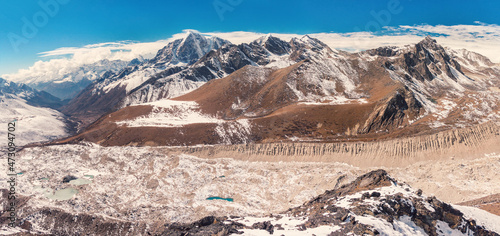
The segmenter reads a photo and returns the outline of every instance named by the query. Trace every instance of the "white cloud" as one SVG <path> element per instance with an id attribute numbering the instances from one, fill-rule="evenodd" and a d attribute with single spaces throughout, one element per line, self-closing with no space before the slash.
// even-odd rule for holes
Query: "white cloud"
<path id="1" fill-rule="evenodd" d="M 387 27 L 381 32 L 375 34 L 370 32 L 336 33 L 324 33 L 310 34 L 311 37 L 317 38 L 333 48 L 354 52 L 389 45 L 400 46 L 417 43 L 426 35 L 430 35 L 443 45 L 455 49 L 465 49 L 482 54 L 488 57 L 494 62 L 500 63 L 500 26 L 475 22 L 475 25 L 459 25 L 449 26 L 439 25 L 435 26 L 427 25 Z M 153 42 L 134 42 L 128 41 L 103 43 L 77 47 L 66 47 L 40 53 L 41 57 L 46 60 L 39 60 L 27 69 L 21 69 L 17 73 L 2 75 L 5 79 L 21 82 L 29 81 L 26 78 L 43 78 L 47 80 L 54 79 L 86 64 L 90 64 L 103 59 L 114 60 L 131 60 L 138 57 L 151 58 L 155 53 L 169 42 L 182 37 L 189 31 L 196 30 L 185 30 L 181 33 L 175 34 L 170 39 Z M 235 44 L 248 43 L 264 35 L 263 33 L 237 31 L 233 32 L 207 32 L 203 35 L 221 37 Z M 303 35 L 291 34 L 272 34 L 284 40 L 289 40 L 294 37 L 299 37 Z M 63 56 L 65 58 L 54 59 L 50 58 Z"/>
<path id="2" fill-rule="evenodd" d="M 94 63 L 104 59 L 113 60 L 121 60 L 128 61 L 139 57 L 150 58 L 154 56 L 158 50 L 165 46 L 169 40 L 160 40 L 155 42 L 132 42 L 128 41 L 104 43 L 88 45 L 81 47 L 66 47 L 60 48 L 50 51 L 39 53 L 44 60 L 36 61 L 33 65 L 26 69 L 21 69 L 12 74 L 5 74 L 0 76 L 8 80 L 27 83 L 36 81 L 39 82 L 58 80 L 64 77 L 64 75 L 77 71 L 81 66 Z"/>
<path id="3" fill-rule="evenodd" d="M 166 40 L 160 40 L 153 42 L 135 42 L 131 41 L 109 42 L 88 45 L 81 47 L 64 47 L 49 51 L 39 53 L 42 60 L 36 61 L 33 65 L 26 69 L 19 69 L 16 73 L 8 74 L 4 74 L 0 76 L 11 81 L 27 83 L 54 81 L 60 80 L 66 75 L 75 72 L 82 66 L 94 63 L 104 59 L 129 61 L 140 57 L 148 59 L 154 57 L 159 49 L 163 48 L 169 42 L 184 36 L 190 30 L 185 30 L 181 33 L 177 34 Z"/>

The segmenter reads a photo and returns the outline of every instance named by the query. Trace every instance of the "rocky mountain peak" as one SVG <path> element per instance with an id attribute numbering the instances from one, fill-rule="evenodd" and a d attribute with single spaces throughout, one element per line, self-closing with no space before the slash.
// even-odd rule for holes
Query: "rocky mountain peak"
<path id="1" fill-rule="evenodd" d="M 135 58 L 131 61 L 129 62 L 127 66 L 135 66 L 141 64 L 144 60 L 144 59 L 142 56 L 138 58 Z"/>
<path id="2" fill-rule="evenodd" d="M 404 59 L 404 68 L 408 71 L 411 76 L 421 81 L 431 81 L 435 78 L 445 76 L 457 82 L 458 76 L 463 75 L 460 64 L 450 56 L 449 51 L 436 42 L 438 41 L 428 36 L 426 38 L 418 43 L 408 51 L 405 51 L 403 55 Z"/>
<path id="3" fill-rule="evenodd" d="M 328 46 L 316 38 L 313 38 L 308 35 L 305 35 L 299 39 L 298 39 L 294 42 L 297 42 L 307 47 L 312 49 L 313 51 L 318 50 L 320 50 Z"/>
<path id="4" fill-rule="evenodd" d="M 206 37 L 197 32 L 192 31 L 188 31 L 185 37 L 183 38 L 182 39 L 181 45 L 180 47 L 184 46 L 186 43 L 186 46 L 191 46 L 197 44 L 202 44 L 207 42 L 208 40 Z"/>
<path id="5" fill-rule="evenodd" d="M 421 42 L 436 43 L 438 42 L 429 35 L 427 35 Z"/>
<path id="6" fill-rule="evenodd" d="M 321 54 L 325 53 L 330 54 L 330 56 L 338 55 L 339 53 L 340 52 L 335 49 L 330 48 L 327 44 L 316 38 L 311 37 L 308 35 L 304 35 L 300 40 L 303 44 L 304 45 L 312 51 L 316 53 L 323 51 Z"/>
<path id="7" fill-rule="evenodd" d="M 19 93 L 23 93 L 23 96 L 28 96 L 28 94 L 33 94 L 36 90 L 28 86 L 23 83 L 17 83 L 6 80 L 2 78 L 0 78 L 0 95 L 7 93 L 17 94 Z"/>
<path id="8" fill-rule="evenodd" d="M 204 36 L 197 32 L 189 31 L 186 37 L 182 39 L 180 44 L 176 50 L 176 55 L 179 60 L 188 64 L 192 64 L 208 52 L 213 49 L 217 49 L 223 45 L 230 42 L 216 37 L 208 37 Z"/>
<path id="9" fill-rule="evenodd" d="M 301 61 L 305 59 L 310 59 L 321 55 L 324 53 L 333 53 L 334 51 L 325 44 L 319 40 L 306 35 L 300 38 L 293 37 L 290 42 L 292 49 L 291 59 L 297 61 Z"/>
<path id="10" fill-rule="evenodd" d="M 270 34 L 266 34 L 266 35 L 260 37 L 252 42 L 253 43 L 255 43 L 260 45 L 264 45 L 266 41 L 267 41 L 272 37 L 274 37 Z"/>
<path id="11" fill-rule="evenodd" d="M 455 57 L 453 58 L 456 59 L 462 64 L 467 65 L 469 64 L 474 67 L 484 67 L 495 66 L 495 64 L 488 58 L 478 53 L 466 50 L 467 49 L 461 49 L 457 50 L 452 50 L 451 54 Z"/>
<path id="12" fill-rule="evenodd" d="M 434 51 L 438 51 L 443 52 L 445 51 L 443 47 L 439 44 L 438 44 L 436 40 L 429 36 L 426 36 L 423 40 L 416 44 L 417 50 L 422 49 L 422 48 L 427 50 Z"/>
<path id="13" fill-rule="evenodd" d="M 152 59 L 148 62 L 158 67 L 164 67 L 169 64 L 174 65 L 180 64 L 191 65 L 193 64 L 207 53 L 212 50 L 216 50 L 226 44 L 230 44 L 230 42 L 226 40 L 216 37 L 207 37 L 197 32 L 193 31 L 188 31 L 186 35 L 183 38 L 175 40 L 171 42 L 166 46 L 162 49 L 158 51 L 157 55 Z"/>
<path id="14" fill-rule="evenodd" d="M 261 37 L 253 42 L 251 43 L 256 44 L 257 44 L 264 47 L 265 48 L 270 52 L 277 55 L 283 55 L 291 52 L 291 48 L 290 44 L 284 41 L 279 38 L 275 37 L 270 34 Z"/>

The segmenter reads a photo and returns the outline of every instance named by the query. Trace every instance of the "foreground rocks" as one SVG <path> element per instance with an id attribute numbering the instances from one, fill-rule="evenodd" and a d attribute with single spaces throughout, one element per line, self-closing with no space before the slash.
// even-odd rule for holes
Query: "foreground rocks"
<path id="1" fill-rule="evenodd" d="M 499 235 L 495 232 L 492 232 L 477 224 L 474 219 L 468 219 L 458 210 L 434 197 L 424 197 L 421 190 L 414 190 L 404 184 L 400 183 L 388 176 L 384 170 L 376 170 L 361 176 L 351 183 L 334 190 L 328 191 L 298 207 L 290 209 L 279 215 L 260 218 L 245 217 L 241 218 L 237 217 L 207 217 L 194 223 L 183 225 L 174 224 L 169 226 L 163 235 L 225 235 L 250 233 L 285 235 L 294 231 L 306 235 L 346 235 L 350 234 L 359 235 L 452 235 Z"/>
<path id="2" fill-rule="evenodd" d="M 348 234 L 361 235 L 473 235 L 499 235 L 497 226 L 490 224 L 477 222 L 488 222 L 484 217 L 496 217 L 488 220 L 500 220 L 499 216 L 479 214 L 475 219 L 466 216 L 460 211 L 434 197 L 426 197 L 421 190 L 414 190 L 409 186 L 390 177 L 385 170 L 376 170 L 363 175 L 352 182 L 335 189 L 327 191 L 298 207 L 292 208 L 280 214 L 266 217 L 244 217 L 230 216 L 222 217 L 208 216 L 194 222 L 185 224 L 179 223 L 171 223 L 163 224 L 148 222 L 125 222 L 103 217 L 80 214 L 71 214 L 55 209 L 33 209 L 28 206 L 29 198 L 20 198 L 19 203 L 24 216 L 18 224 L 19 235 L 24 235 L 28 233 L 62 235 L 224 235 L 239 234 L 286 235 L 293 232 L 305 235 L 344 235 Z M 7 220 L 5 216 L 6 212 L 2 212 L 2 217 L 0 221 L 3 225 Z M 33 226 L 32 221 L 37 221 L 38 228 Z M 4 199 L 1 204 L 6 204 Z"/>

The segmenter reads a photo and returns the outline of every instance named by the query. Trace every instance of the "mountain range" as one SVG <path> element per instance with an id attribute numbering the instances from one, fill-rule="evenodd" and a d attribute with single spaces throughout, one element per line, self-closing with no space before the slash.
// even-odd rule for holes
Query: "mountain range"
<path id="1" fill-rule="evenodd" d="M 286 42 L 271 35 L 264 36 L 248 44 L 235 45 L 215 37 L 209 38 L 191 31 L 186 37 L 170 43 L 152 59 L 137 65 L 127 67 L 116 73 L 109 72 L 85 89 L 62 109 L 63 113 L 78 119 L 86 129 L 78 135 L 62 142 L 90 141 L 106 145 L 168 145 L 231 144 L 255 142 L 369 140 L 424 134 L 496 120 L 500 118 L 498 106 L 500 67 L 482 55 L 465 50 L 453 50 L 443 47 L 429 36 L 416 44 L 399 47 L 390 46 L 354 53 L 332 49 L 320 41 L 306 35 Z"/>
<path id="2" fill-rule="evenodd" d="M 39 90 L 47 92 L 56 97 L 67 102 L 78 94 L 79 92 L 90 84 L 95 80 L 103 76 L 107 71 L 115 72 L 120 70 L 127 66 L 136 64 L 145 59 L 142 58 L 138 58 L 131 61 L 115 60 L 109 60 L 105 59 L 89 64 L 83 65 L 78 67 L 68 66 L 56 69 L 44 69 L 34 74 L 23 77 L 17 76 L 8 76 L 7 79 L 20 83 L 26 84 L 26 85 Z M 59 61 L 63 59 L 55 59 Z M 63 65 L 65 62 L 61 62 Z M 45 66 L 42 63 L 41 66 Z"/>
<path id="3" fill-rule="evenodd" d="M 18 194 L 15 201 L 19 220 L 15 228 L 7 228 L 7 210 L 0 212 L 0 234 L 109 235 L 266 235 L 270 234 L 301 235 L 498 235 L 498 194 L 498 180 L 494 177 L 500 168 L 498 150 L 500 111 L 500 66 L 482 55 L 466 50 L 454 50 L 441 46 L 434 38 L 426 37 L 414 44 L 399 47 L 389 46 L 353 53 L 330 48 L 319 40 L 306 35 L 286 41 L 268 34 L 250 43 L 236 44 L 190 31 L 185 37 L 169 43 L 149 60 L 138 59 L 130 62 L 102 62 L 94 74 L 92 67 L 80 69 L 93 75 L 82 90 L 69 78 L 68 94 L 79 91 L 69 102 L 24 84 L 0 79 L 1 119 L 5 122 L 16 122 L 20 146 L 30 143 L 52 140 L 48 143 L 27 145 L 18 151 Z M 8 189 L 0 189 L 2 206 L 7 204 Z M 6 181 L 9 176 L 3 171 L 0 178 Z M 382 166 L 388 170 L 373 170 Z M 438 199 L 458 204 L 451 205 Z"/>

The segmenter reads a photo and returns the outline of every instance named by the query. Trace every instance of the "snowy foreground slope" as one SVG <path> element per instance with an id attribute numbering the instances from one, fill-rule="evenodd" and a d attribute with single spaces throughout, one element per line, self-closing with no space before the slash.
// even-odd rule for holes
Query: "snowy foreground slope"
<path id="1" fill-rule="evenodd" d="M 206 235 L 210 232 L 226 235 L 239 231 L 249 235 L 269 235 L 270 230 L 275 235 L 327 235 L 331 232 L 340 236 L 351 232 L 356 235 L 378 232 L 385 235 L 490 235 L 484 230 L 500 232 L 493 222 L 498 222 L 499 217 L 474 208 L 447 205 L 434 197 L 427 197 L 409 186 L 390 177 L 383 171 L 372 172 L 350 184 L 357 176 L 371 170 L 338 163 L 284 162 L 252 162 L 230 159 L 202 159 L 180 153 L 174 149 L 162 147 L 105 147 L 89 144 L 85 145 L 66 145 L 26 148 L 19 153 L 18 167 L 22 174 L 18 175 L 18 192 L 20 196 L 18 215 L 21 220 L 16 230 L 61 235 L 73 235 L 84 232 L 94 235 L 100 235 L 107 231 L 111 235 L 141 235 L 154 234 L 177 235 L 188 232 L 194 235 Z M 438 164 L 452 168 L 438 170 L 427 177 L 426 182 L 434 182 L 444 188 L 471 185 L 471 190 L 482 196 L 500 191 L 500 185 L 494 177 L 500 169 L 500 155 L 491 155 L 473 160 L 452 160 Z M 388 172 L 409 184 L 420 186 L 419 179 L 410 178 L 419 175 L 414 168 L 387 168 Z M 461 178 L 451 179 L 454 165 L 461 165 L 472 170 L 453 174 Z M 5 181 L 7 177 L 3 172 L 0 180 Z M 488 183 L 484 178 L 492 178 Z M 0 218 L 0 222 L 5 222 L 5 218 Z M 478 196 L 472 195 L 467 200 Z M 427 194 L 425 186 L 421 186 Z"/>
<path id="2" fill-rule="evenodd" d="M 7 140 L 7 124 L 10 122 L 16 122 L 15 137 L 15 145 L 20 146 L 30 143 L 50 140 L 68 135 L 68 131 L 64 115 L 56 110 L 52 109 L 61 105 L 60 100 L 45 92 L 39 91 L 21 83 L 16 83 L 0 78 L 0 123 L 5 126 L 0 129 L 0 136 Z"/>
<path id="3" fill-rule="evenodd" d="M 64 120 L 64 115 L 57 111 L 49 108 L 36 107 L 28 104 L 24 99 L 17 97 L 8 97 L 2 96 L 1 98 L 0 108 L 2 112 L 0 112 L 0 123 L 5 124 L 5 127 L 0 128 L 0 136 L 7 138 L 7 123 L 15 121 L 16 125 L 16 130 L 14 133 L 16 136 L 16 140 L 15 144 L 19 146 L 34 142 L 40 142 L 63 137 L 68 135 L 67 129 Z"/>

